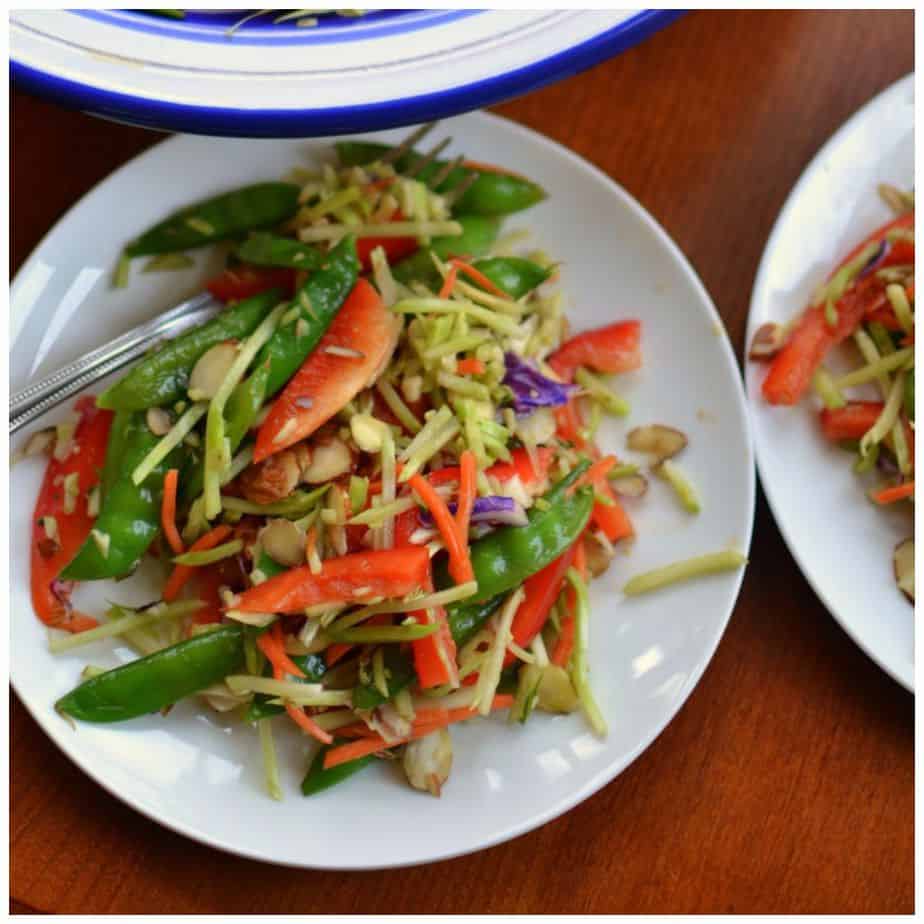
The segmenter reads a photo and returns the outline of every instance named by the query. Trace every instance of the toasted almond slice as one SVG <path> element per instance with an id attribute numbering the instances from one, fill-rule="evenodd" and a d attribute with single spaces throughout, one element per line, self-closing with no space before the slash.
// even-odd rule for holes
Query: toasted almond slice
<path id="1" fill-rule="evenodd" d="M 620 496 L 629 497 L 639 497 L 645 494 L 648 489 L 648 481 L 642 474 L 633 474 L 614 479 L 610 483 L 612 490 Z"/>
<path id="2" fill-rule="evenodd" d="M 896 545 L 893 555 L 893 563 L 896 582 L 899 588 L 913 604 L 915 598 L 914 583 L 914 538 L 909 538 Z"/>
<path id="3" fill-rule="evenodd" d="M 785 330 L 783 326 L 772 322 L 762 324 L 755 334 L 749 352 L 749 359 L 763 361 L 769 360 L 777 354 L 784 344 L 785 340 Z"/>
<path id="4" fill-rule="evenodd" d="M 627 434 L 627 445 L 631 450 L 652 455 L 659 461 L 673 457 L 685 448 L 688 442 L 686 435 L 677 429 L 662 424 L 653 424 L 634 428 Z"/>

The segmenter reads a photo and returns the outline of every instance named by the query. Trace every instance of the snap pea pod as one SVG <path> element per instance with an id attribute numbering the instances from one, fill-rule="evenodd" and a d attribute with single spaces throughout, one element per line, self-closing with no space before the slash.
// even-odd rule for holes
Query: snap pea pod
<path id="1" fill-rule="evenodd" d="M 289 237 L 284 237 L 268 232 L 256 232 L 237 247 L 236 254 L 242 261 L 256 265 L 286 267 L 304 270 L 317 270 L 325 260 L 323 254 L 315 247 Z"/>
<path id="2" fill-rule="evenodd" d="M 374 761 L 376 756 L 370 755 L 340 764 L 332 768 L 324 769 L 324 760 L 327 753 L 330 749 L 347 742 L 335 739 L 331 745 L 324 746 L 317 752 L 310 765 L 301 787 L 303 795 L 308 796 L 313 795 L 329 788 L 347 779 Z"/>
<path id="3" fill-rule="evenodd" d="M 167 342 L 137 365 L 122 378 L 96 399 L 99 407 L 117 410 L 143 410 L 151 407 L 169 405 L 184 397 L 189 377 L 198 359 L 214 345 L 230 339 L 242 339 L 251 333 L 280 299 L 282 294 L 279 290 L 272 290 L 254 296 L 226 309 L 211 320 Z"/>
<path id="4" fill-rule="evenodd" d="M 567 490 L 590 466 L 585 459 L 547 492 L 541 509 L 535 505 L 529 512 L 527 526 L 503 526 L 471 545 L 470 557 L 479 588 L 472 602 L 487 600 L 521 585 L 526 578 L 545 567 L 572 545 L 587 524 L 594 502 L 594 491 L 588 486 L 580 488 L 568 497 Z M 452 585 L 444 561 L 435 570 L 437 587 L 444 587 Z"/>
<path id="5" fill-rule="evenodd" d="M 121 459 L 126 441 L 127 430 L 134 412 L 121 410 L 116 412 L 111 425 L 104 463 L 100 479 L 100 498 L 101 502 L 105 499 L 119 475 L 121 470 Z"/>
<path id="6" fill-rule="evenodd" d="M 121 577 L 131 572 L 152 543 L 160 528 L 160 507 L 165 473 L 169 468 L 178 466 L 183 451 L 179 447 L 162 460 L 139 486 L 132 481 L 132 472 L 160 440 L 147 427 L 144 413 L 134 412 L 126 424 L 124 445 L 119 460 L 119 470 L 103 500 L 93 531 L 61 574 L 61 579 L 82 581 Z"/>
<path id="7" fill-rule="evenodd" d="M 499 219 L 490 216 L 468 215 L 460 215 L 456 218 L 463 228 L 462 234 L 454 237 L 444 237 L 434 238 L 428 246 L 420 249 L 410 256 L 396 263 L 392 268 L 393 277 L 400 282 L 408 284 L 412 281 L 418 281 L 435 288 L 439 286 L 440 278 L 432 259 L 431 252 L 436 254 L 443 261 L 455 256 L 476 256 L 484 253 L 496 239 L 500 225 Z"/>
<path id="8" fill-rule="evenodd" d="M 523 210 L 546 198 L 546 193 L 540 186 L 526 178 L 493 170 L 484 170 L 474 166 L 461 166 L 453 169 L 437 188 L 439 192 L 447 193 L 475 172 L 479 176 L 452 208 L 460 214 L 503 215 Z M 345 166 L 361 166 L 371 163 L 393 149 L 387 145 L 357 141 L 342 141 L 335 145 L 340 162 Z M 425 183 L 446 166 L 446 161 L 435 161 L 420 172 L 415 178 Z M 396 170 L 400 172 L 409 168 L 421 158 L 420 154 L 410 151 L 394 163 Z"/>
<path id="9" fill-rule="evenodd" d="M 547 280 L 553 272 L 552 268 L 544 267 L 528 259 L 513 257 L 492 257 L 475 261 L 474 266 L 507 294 L 516 299 L 528 293 Z"/>
<path id="10" fill-rule="evenodd" d="M 237 189 L 184 208 L 148 230 L 125 248 L 126 254 L 131 257 L 172 252 L 195 248 L 231 238 L 250 231 L 271 227 L 292 217 L 297 210 L 300 188 L 294 184 L 279 182 L 265 182 Z"/>
<path id="11" fill-rule="evenodd" d="M 241 626 L 229 625 L 189 639 L 91 678 L 60 699 L 56 704 L 58 711 L 81 720 L 100 723 L 117 722 L 156 712 L 206 688 L 244 667 L 243 630 Z"/>
<path id="12" fill-rule="evenodd" d="M 305 673 L 306 677 L 288 677 L 289 682 L 306 683 L 320 683 L 326 671 L 326 663 L 323 656 L 318 654 L 310 654 L 302 656 L 290 656 L 292 661 Z M 257 694 L 251 702 L 245 716 L 246 721 L 254 721 L 280 714 L 284 711 L 284 707 L 268 701 L 275 697 L 267 694 Z M 270 677 L 272 673 L 269 668 L 266 672 Z"/>

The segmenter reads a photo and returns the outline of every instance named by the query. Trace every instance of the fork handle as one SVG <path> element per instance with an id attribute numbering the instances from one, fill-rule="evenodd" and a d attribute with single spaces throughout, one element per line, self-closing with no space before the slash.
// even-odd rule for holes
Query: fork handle
<path id="1" fill-rule="evenodd" d="M 84 379 L 84 374 L 108 365 L 119 355 L 128 354 L 130 359 L 137 358 L 139 345 L 144 348 L 154 340 L 166 333 L 179 322 L 209 306 L 215 299 L 207 292 L 186 301 L 153 319 L 133 329 L 11 396 L 9 412 L 11 419 L 19 419 L 30 407 L 39 405 L 49 397 L 68 388 L 71 381 L 81 380 L 85 386 L 95 379 Z M 121 367 L 123 363 L 109 368 L 110 373 Z M 101 379 L 107 372 L 94 376 Z M 64 398 L 69 397 L 74 391 L 68 391 Z M 45 410 L 51 408 L 52 404 L 45 406 Z"/>

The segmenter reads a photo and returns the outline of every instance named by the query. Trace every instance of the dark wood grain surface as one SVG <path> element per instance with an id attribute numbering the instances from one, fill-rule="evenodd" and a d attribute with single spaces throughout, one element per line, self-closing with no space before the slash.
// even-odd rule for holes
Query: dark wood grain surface
<path id="1" fill-rule="evenodd" d="M 913 698 L 870 662 L 827 614 L 800 574 L 761 498 L 750 565 L 730 627 L 700 685 L 659 739 L 618 780 L 565 816 L 515 841 L 465 858 L 399 872 L 349 874 L 296 872 L 230 857 L 173 834 L 137 814 L 88 780 L 55 749 L 11 693 L 11 894 L 17 909 L 75 913 L 568 912 L 913 912 Z M 827 137 L 859 106 L 913 68 L 913 14 L 909 12 L 713 12 L 691 14 L 635 50 L 551 88 L 498 107 L 496 111 L 554 137 L 616 178 L 654 214 L 691 260 L 717 304 L 740 355 L 754 272 L 774 218 L 800 172 Z M 14 270 L 62 213 L 99 180 L 161 136 L 64 111 L 14 92 L 11 111 L 12 265 Z"/>

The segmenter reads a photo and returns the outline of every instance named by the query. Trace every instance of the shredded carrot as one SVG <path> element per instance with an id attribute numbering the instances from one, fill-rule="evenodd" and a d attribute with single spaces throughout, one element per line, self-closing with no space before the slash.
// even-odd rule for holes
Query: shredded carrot
<path id="1" fill-rule="evenodd" d="M 477 467 L 474 453 L 467 448 L 460 456 L 460 479 L 457 510 L 455 518 L 460 535 L 463 541 L 467 541 L 469 525 L 477 491 Z"/>
<path id="2" fill-rule="evenodd" d="M 474 358 L 465 358 L 457 361 L 456 368 L 457 373 L 463 375 L 478 375 L 483 374 L 486 370 L 486 366 L 481 360 Z"/>
<path id="3" fill-rule="evenodd" d="M 914 480 L 899 485 L 883 489 L 873 494 L 874 500 L 879 504 L 883 505 L 890 504 L 899 500 L 911 497 L 914 493 Z"/>
<path id="4" fill-rule="evenodd" d="M 583 538 L 575 545 L 574 566 L 581 576 L 586 581 L 588 574 L 587 570 L 586 549 Z"/>
<path id="5" fill-rule="evenodd" d="M 453 258 L 449 263 L 459 272 L 463 273 L 490 293 L 505 298 L 509 298 L 509 296 L 485 275 L 470 264 L 459 258 Z"/>
<path id="6" fill-rule="evenodd" d="M 284 674 L 305 678 L 305 674 L 291 659 L 285 650 L 281 623 L 277 621 L 272 626 L 270 630 L 257 637 L 257 644 L 274 669 L 274 676 L 278 673 L 277 679 L 282 679 Z"/>
<path id="7" fill-rule="evenodd" d="M 607 473 L 618 461 L 614 455 L 608 455 L 593 463 L 584 474 L 575 481 L 568 490 L 569 495 L 574 493 L 579 488 L 588 484 L 597 484 L 603 481 Z"/>
<path id="8" fill-rule="evenodd" d="M 290 703 L 286 703 L 286 711 L 290 718 L 301 728 L 312 737 L 324 744 L 328 745 L 332 743 L 333 739 L 331 735 L 325 731 L 307 715 L 303 709 Z"/>
<path id="9" fill-rule="evenodd" d="M 380 735 L 364 737 L 332 749 L 325 755 L 324 768 L 328 769 L 408 742 L 412 740 L 424 737 L 436 730 L 450 724 L 477 716 L 478 712 L 468 708 L 450 710 L 431 710 L 443 713 L 441 717 L 434 720 L 415 724 L 411 735 L 388 744 Z M 513 702 L 513 695 L 501 694 L 494 697 L 492 704 L 493 709 L 509 708 Z"/>
<path id="10" fill-rule="evenodd" d="M 163 599 L 168 602 L 174 600 L 196 570 L 194 567 L 186 565 L 176 565 L 164 588 Z M 231 527 L 223 524 L 212 529 L 197 540 L 190 548 L 191 552 L 208 550 L 220 544 L 232 531 Z"/>
<path id="11" fill-rule="evenodd" d="M 474 574 L 469 555 L 467 536 L 462 536 L 458 527 L 444 500 L 440 497 L 432 486 L 420 474 L 416 474 L 409 479 L 410 486 L 429 510 L 446 545 L 450 560 L 449 570 L 452 577 L 459 585 L 474 580 Z"/>
<path id="12" fill-rule="evenodd" d="M 437 296 L 441 299 L 448 299 L 455 285 L 459 270 L 458 266 L 452 265 Z"/>
<path id="13" fill-rule="evenodd" d="M 179 469 L 170 469 L 166 474 L 164 484 L 164 490 L 161 511 L 161 524 L 166 538 L 174 554 L 178 555 L 184 552 L 184 545 L 176 526 L 176 509 Z"/>

